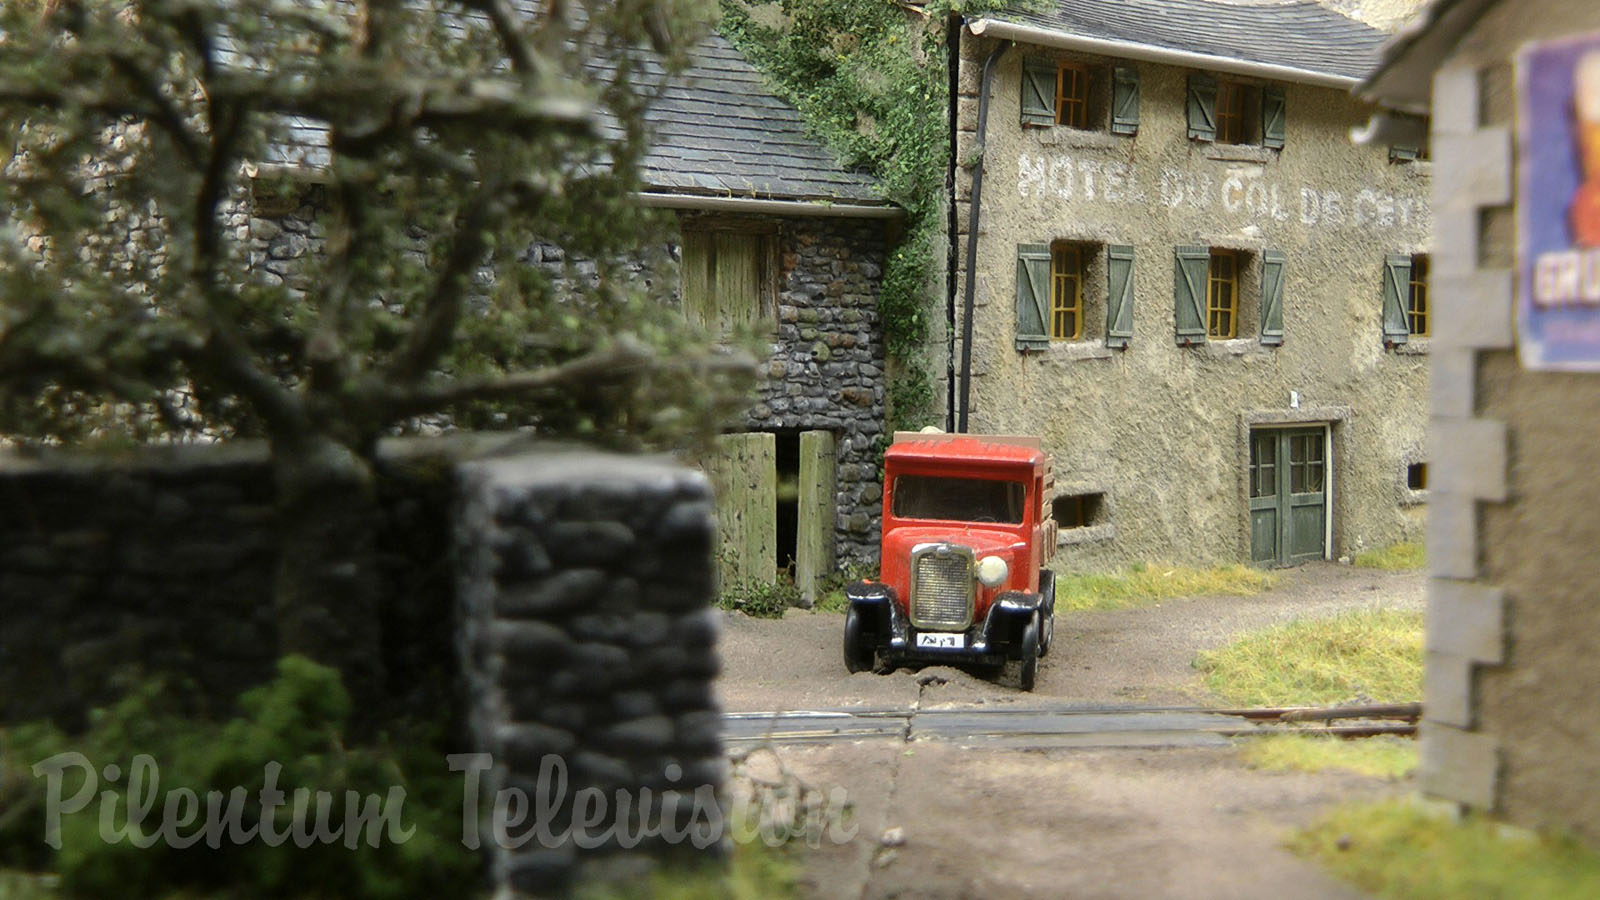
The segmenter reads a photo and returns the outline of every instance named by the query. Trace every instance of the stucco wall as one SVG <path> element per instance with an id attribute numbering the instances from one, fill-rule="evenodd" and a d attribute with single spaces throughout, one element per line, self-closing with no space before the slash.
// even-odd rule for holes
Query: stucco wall
<path id="1" fill-rule="evenodd" d="M 1600 573 L 1594 549 L 1600 542 L 1600 486 L 1593 463 L 1600 409 L 1600 376 L 1524 371 L 1510 348 L 1515 281 L 1495 276 L 1514 264 L 1513 231 L 1507 226 L 1516 198 L 1515 179 L 1505 178 L 1509 195 L 1480 202 L 1479 216 L 1441 224 L 1441 253 L 1461 258 L 1463 270 L 1495 290 L 1464 290 L 1452 298 L 1463 317 L 1504 325 L 1467 343 L 1462 365 L 1436 371 L 1435 424 L 1440 444 L 1459 444 L 1458 435 L 1470 431 L 1498 436 L 1487 452 L 1461 452 L 1450 469 L 1438 472 L 1460 498 L 1431 530 L 1430 559 L 1435 559 L 1428 640 L 1430 663 L 1427 704 L 1443 720 L 1424 738 L 1424 789 L 1441 796 L 1499 810 L 1515 823 L 1563 825 L 1600 844 L 1600 658 L 1600 630 L 1595 629 L 1594 592 Z M 1492 8 L 1461 43 L 1435 79 L 1435 125 L 1461 133 L 1464 150 L 1452 156 L 1448 182 L 1469 186 L 1488 183 L 1484 158 L 1500 157 L 1507 173 L 1514 153 L 1508 128 L 1516 123 L 1511 57 L 1526 42 L 1600 29 L 1600 7 L 1553 0 L 1528 0 Z M 1464 617 L 1463 590 L 1489 591 L 1498 608 L 1494 617 L 1474 623 Z M 1464 643 L 1488 648 L 1475 665 L 1452 666 Z M 1446 185 L 1445 156 L 1440 154 L 1440 185 Z M 1464 198 L 1441 195 L 1440 208 Z"/>
<path id="2" fill-rule="evenodd" d="M 984 156 L 983 217 L 979 232 L 971 421 L 972 431 L 1040 433 L 1056 461 L 1059 486 L 1105 490 L 1114 537 L 1063 547 L 1056 567 L 1098 568 L 1146 558 L 1211 563 L 1249 559 L 1245 419 L 1327 421 L 1326 410 L 1339 410 L 1333 433 L 1332 557 L 1421 536 L 1423 509 L 1404 489 L 1405 463 L 1424 458 L 1428 341 L 1416 339 L 1402 351 L 1385 351 L 1381 338 L 1381 283 L 1384 254 L 1425 252 L 1429 240 L 1428 163 L 1390 163 L 1385 147 L 1353 147 L 1347 129 L 1366 120 L 1368 107 L 1335 90 L 1286 83 L 1287 143 L 1282 151 L 1192 142 L 1186 138 L 1185 81 L 1190 70 L 1140 63 L 1139 127 L 1136 137 L 1019 126 L 1019 88 L 1023 58 L 1039 54 L 1109 66 L 1113 60 L 1020 46 L 1005 55 L 994 78 Z M 1057 239 L 1135 246 L 1133 337 L 1127 351 L 1104 348 L 1104 265 L 1088 271 L 1087 339 L 1025 354 L 1015 349 L 1016 246 Z M 1287 253 L 1283 344 L 1274 350 L 1258 343 L 1254 297 L 1259 267 L 1244 272 L 1240 339 L 1180 349 L 1174 341 L 1174 246 L 1190 244 Z M 965 38 L 960 83 L 960 160 L 971 157 L 981 68 L 993 44 Z M 971 170 L 959 171 L 960 228 L 966 229 Z"/>

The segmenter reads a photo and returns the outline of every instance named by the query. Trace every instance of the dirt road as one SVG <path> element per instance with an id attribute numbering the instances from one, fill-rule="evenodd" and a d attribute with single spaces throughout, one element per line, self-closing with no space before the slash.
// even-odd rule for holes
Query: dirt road
<path id="1" fill-rule="evenodd" d="M 1055 649 L 1042 662 L 1034 695 L 1021 695 L 1010 681 L 993 682 L 950 667 L 903 669 L 889 675 L 845 673 L 841 655 L 842 615 L 792 610 L 781 620 L 763 620 L 730 613 L 725 616 L 721 643 L 725 673 L 719 681 L 724 708 L 730 712 L 849 707 L 902 708 L 920 699 L 925 704 L 1044 702 L 1107 705 L 1213 705 L 1211 698 L 1190 664 L 1198 651 L 1224 645 L 1241 632 L 1296 618 L 1324 617 L 1344 610 L 1375 607 L 1422 609 L 1425 579 L 1421 573 L 1387 573 L 1320 562 L 1284 572 L 1275 588 L 1253 596 L 1181 599 L 1138 609 L 1057 614 Z M 918 675 L 944 680 L 921 691 Z"/>
<path id="2" fill-rule="evenodd" d="M 852 840 L 804 851 L 804 880 L 808 895 L 820 898 L 1306 898 L 1336 900 L 1363 896 L 1282 849 L 1282 838 L 1335 802 L 1407 792 L 1412 785 L 1341 773 L 1280 773 L 1249 770 L 1234 747 L 1027 751 L 965 747 L 959 741 L 877 740 L 777 748 L 787 765 L 814 787 L 848 790 L 858 831 Z M 1421 608 L 1425 578 L 1318 564 L 1286 572 L 1275 589 L 1256 596 L 1184 599 L 1135 610 L 1063 614 L 1056 625 L 1057 647 L 1042 665 L 1033 695 L 948 667 L 848 676 L 839 655 L 841 616 L 793 611 L 780 621 L 728 617 L 722 639 L 725 668 L 720 690 L 728 711 L 846 708 L 938 708 L 995 704 L 1124 706 L 1210 705 L 1213 701 L 1190 664 L 1197 651 L 1223 645 L 1238 633 L 1272 623 L 1373 606 Z"/>

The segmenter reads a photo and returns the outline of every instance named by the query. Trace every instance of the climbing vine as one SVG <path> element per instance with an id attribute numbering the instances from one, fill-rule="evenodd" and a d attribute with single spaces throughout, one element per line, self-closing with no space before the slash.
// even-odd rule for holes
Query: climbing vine
<path id="1" fill-rule="evenodd" d="M 946 25 L 950 13 L 979 11 L 972 0 L 932 0 L 923 4 L 890 0 L 780 0 L 769 4 L 723 0 L 721 30 L 768 78 L 777 93 L 798 108 L 810 129 L 840 156 L 845 165 L 868 171 L 882 183 L 886 197 L 906 209 L 906 227 L 887 259 L 880 302 L 886 349 L 892 363 L 889 396 L 892 427 L 909 429 L 936 423 L 935 379 L 923 358 L 933 323 L 942 312 L 936 255 L 943 224 L 948 144 L 948 56 Z M 982 4 L 986 10 L 1009 5 L 991 1 Z"/>

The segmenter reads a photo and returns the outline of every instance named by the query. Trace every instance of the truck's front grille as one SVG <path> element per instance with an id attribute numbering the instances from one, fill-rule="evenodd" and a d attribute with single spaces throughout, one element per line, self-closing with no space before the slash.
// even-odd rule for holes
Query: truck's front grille
<path id="1" fill-rule="evenodd" d="M 915 548 L 911 592 L 911 619 L 914 626 L 923 629 L 963 630 L 971 624 L 974 586 L 971 571 L 973 556 L 967 548 L 933 545 Z"/>

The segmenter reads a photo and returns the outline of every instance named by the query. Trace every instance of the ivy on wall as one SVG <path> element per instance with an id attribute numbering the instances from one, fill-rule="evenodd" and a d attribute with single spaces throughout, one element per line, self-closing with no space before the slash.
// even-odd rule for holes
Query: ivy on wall
<path id="1" fill-rule="evenodd" d="M 933 320 L 941 315 L 939 237 L 943 228 L 948 147 L 949 72 L 946 24 L 951 13 L 977 13 L 978 3 L 948 0 L 917 3 L 888 0 L 780 0 L 770 3 L 722 0 L 721 32 L 768 78 L 774 90 L 798 109 L 810 129 L 838 154 L 845 165 L 869 171 L 882 182 L 886 197 L 906 209 L 906 229 L 887 257 L 880 304 L 886 347 L 894 374 L 888 387 L 891 427 L 912 429 L 938 423 L 934 376 L 922 360 Z M 1011 4 L 989 1 L 982 8 L 991 9 Z"/>

